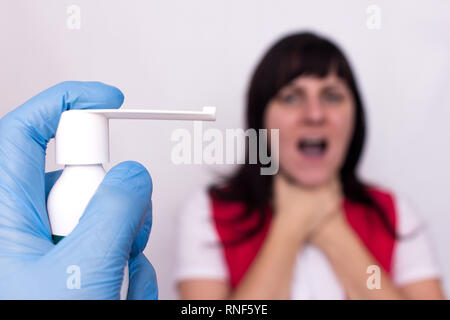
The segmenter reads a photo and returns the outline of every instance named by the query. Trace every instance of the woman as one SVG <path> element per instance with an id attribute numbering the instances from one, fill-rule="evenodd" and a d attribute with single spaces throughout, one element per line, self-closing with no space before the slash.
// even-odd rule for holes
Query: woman
<path id="1" fill-rule="evenodd" d="M 186 299 L 401 299 L 443 299 L 438 271 L 421 224 L 407 205 L 391 193 L 363 183 L 356 174 L 356 168 L 363 148 L 365 129 L 363 106 L 350 65 L 338 47 L 328 40 L 310 33 L 300 33 L 283 38 L 267 52 L 253 74 L 247 97 L 247 127 L 257 129 L 279 129 L 279 172 L 273 176 L 260 175 L 261 165 L 244 164 L 226 181 L 194 196 L 180 214 L 179 249 L 176 277 L 181 298 Z"/>

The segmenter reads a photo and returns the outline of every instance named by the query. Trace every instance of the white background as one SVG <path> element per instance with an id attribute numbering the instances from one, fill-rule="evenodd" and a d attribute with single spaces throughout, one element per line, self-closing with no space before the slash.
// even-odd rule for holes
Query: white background
<path id="1" fill-rule="evenodd" d="M 258 60 L 271 43 L 288 32 L 308 29 L 329 36 L 342 46 L 353 63 L 366 104 L 369 126 L 369 135 L 360 173 L 367 180 L 396 191 L 408 199 L 426 221 L 443 273 L 446 292 L 450 296 L 450 168 L 450 129 L 448 125 L 450 117 L 450 1 L 370 1 L 357 0 L 335 1 L 238 0 L 120 1 L 104 0 L 86 1 L 46 0 L 12 1 L 0 0 L 0 117 L 42 90 L 64 80 L 99 80 L 119 87 L 125 94 L 125 107 L 142 108 L 197 109 L 204 105 L 218 106 L 217 122 L 203 125 L 221 129 L 241 127 L 243 123 L 244 97 L 250 73 Z M 212 181 L 221 168 L 202 165 L 173 165 L 169 155 L 174 144 L 169 137 L 176 128 L 193 129 L 189 122 L 139 122 L 114 120 L 111 124 L 111 162 L 107 168 L 123 160 L 136 160 L 145 165 L 152 175 L 154 184 L 153 205 L 154 225 L 146 253 L 157 270 L 161 299 L 176 298 L 176 292 L 172 281 L 175 215 L 183 212 L 182 203 L 194 189 Z M 381 30 L 371 30 L 365 25 L 368 18 L 366 10 L 371 3 L 381 7 Z M 81 7 L 81 30 L 70 30 L 66 24 L 68 6 L 73 4 Z M 47 170 L 60 168 L 54 162 L 54 145 L 49 144 Z"/>

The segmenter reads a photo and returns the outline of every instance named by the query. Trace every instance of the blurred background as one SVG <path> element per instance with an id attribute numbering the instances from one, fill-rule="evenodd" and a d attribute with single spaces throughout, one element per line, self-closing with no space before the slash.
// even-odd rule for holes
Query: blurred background
<path id="1" fill-rule="evenodd" d="M 203 124 L 204 129 L 217 128 L 224 132 L 228 128 L 242 128 L 244 121 L 244 98 L 250 74 L 258 60 L 269 46 L 281 36 L 294 31 L 310 30 L 329 37 L 342 47 L 352 62 L 366 106 L 369 132 L 360 172 L 364 179 L 394 191 L 408 200 L 427 224 L 443 274 L 446 293 L 450 297 L 450 130 L 448 123 L 450 116 L 450 3 L 446 0 L 418 1 L 375 1 L 353 0 L 340 1 L 260 0 L 173 0 L 167 1 L 121 0 L 14 0 L 0 0 L 0 117 L 42 90 L 64 80 L 97 80 L 119 87 L 125 94 L 124 108 L 200 109 L 204 105 L 217 105 L 217 122 Z M 175 165 L 171 159 L 171 133 L 180 127 L 193 131 L 193 124 L 188 122 L 112 120 L 110 125 L 111 163 L 104 165 L 107 169 L 124 160 L 134 160 L 143 164 L 151 173 L 154 185 L 153 202 L 153 230 L 145 252 L 157 270 L 161 299 L 177 298 L 172 276 L 174 265 L 174 227 L 176 214 L 183 214 L 183 204 L 193 191 L 213 181 L 218 174 L 230 171 L 231 166 Z M 54 160 L 54 144 L 50 143 L 47 153 L 47 171 L 59 169 Z"/>

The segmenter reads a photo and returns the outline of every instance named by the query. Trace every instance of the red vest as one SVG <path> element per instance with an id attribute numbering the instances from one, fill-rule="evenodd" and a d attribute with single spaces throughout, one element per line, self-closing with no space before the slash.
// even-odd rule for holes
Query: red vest
<path id="1" fill-rule="evenodd" d="M 224 245 L 237 238 L 258 224 L 258 212 L 256 211 L 251 214 L 249 218 L 237 223 L 234 221 L 242 214 L 244 207 L 243 203 L 233 202 L 227 202 L 219 200 L 211 194 L 210 195 L 214 220 L 219 237 L 223 245 L 224 254 L 228 269 L 232 288 L 237 286 L 252 262 L 261 247 L 271 223 L 272 212 L 268 209 L 267 218 L 259 232 L 249 239 L 239 244 Z M 345 199 L 343 206 L 348 222 L 358 235 L 367 248 L 385 271 L 389 274 L 391 270 L 391 266 L 393 251 L 395 240 L 384 226 L 380 218 L 374 210 L 363 205 L 355 203 Z M 367 189 L 373 198 L 384 210 L 391 225 L 396 229 L 396 216 L 394 200 L 392 196 L 388 194 L 372 188 Z"/>

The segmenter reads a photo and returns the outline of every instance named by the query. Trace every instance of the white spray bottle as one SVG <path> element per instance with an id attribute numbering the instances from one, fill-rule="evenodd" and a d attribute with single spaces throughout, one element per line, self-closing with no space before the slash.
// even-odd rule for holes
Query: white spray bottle
<path id="1" fill-rule="evenodd" d="M 74 229 L 88 204 L 106 174 L 102 164 L 109 161 L 109 119 L 141 119 L 164 120 L 182 120 L 215 121 L 215 107 L 204 107 L 202 111 L 176 111 L 154 110 L 110 109 L 96 109 L 70 110 L 62 113 L 55 137 L 56 149 L 56 162 L 65 166 L 60 178 L 57 180 L 49 194 L 47 202 L 47 209 L 52 232 L 52 237 L 55 244 L 70 233 Z M 121 290 L 121 299 L 125 299 L 128 288 L 128 270 L 127 266 L 124 271 L 124 280 Z"/>

